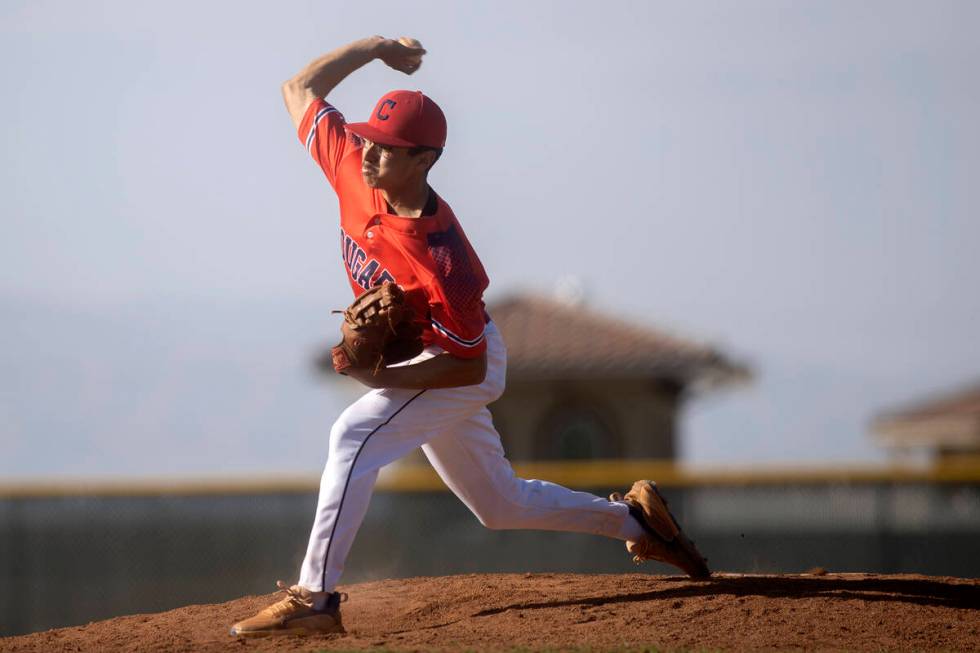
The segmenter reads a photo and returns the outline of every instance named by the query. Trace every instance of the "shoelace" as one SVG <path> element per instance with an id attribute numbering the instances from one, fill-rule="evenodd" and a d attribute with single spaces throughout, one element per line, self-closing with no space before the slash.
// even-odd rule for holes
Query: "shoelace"
<path id="1" fill-rule="evenodd" d="M 277 588 L 281 591 L 285 592 L 287 597 L 269 607 L 271 614 L 277 617 L 298 607 L 309 609 L 314 609 L 309 599 L 304 598 L 300 591 L 296 590 L 291 586 L 286 585 L 283 581 L 277 579 Z M 347 593 L 339 593 L 339 603 L 346 602 L 349 598 Z"/>
<path id="2" fill-rule="evenodd" d="M 301 594 L 297 591 L 288 586 L 282 580 L 277 580 L 277 586 L 279 590 L 285 592 L 287 596 L 285 598 L 269 607 L 269 610 L 273 616 L 281 616 L 285 613 L 293 610 L 297 607 L 311 608 L 308 602 L 304 600 Z"/>
<path id="3" fill-rule="evenodd" d="M 650 539 L 645 539 L 635 543 L 633 561 L 636 565 L 648 560 L 668 561 L 664 558 L 653 554 L 657 549 L 657 548 Z"/>

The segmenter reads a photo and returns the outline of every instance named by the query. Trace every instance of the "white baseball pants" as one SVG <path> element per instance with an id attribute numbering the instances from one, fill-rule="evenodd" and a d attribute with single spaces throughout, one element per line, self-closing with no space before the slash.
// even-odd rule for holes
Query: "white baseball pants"
<path id="1" fill-rule="evenodd" d="M 518 479 L 505 455 L 486 405 L 500 396 L 505 386 L 506 348 L 492 321 L 486 327 L 488 370 L 483 384 L 445 389 L 408 390 L 404 389 L 376 389 L 368 392 L 345 410 L 331 428 L 327 461 L 321 480 L 318 505 L 298 585 L 312 591 L 334 591 L 356 533 L 366 513 L 379 469 L 420 446 L 439 476 L 487 528 L 496 529 L 535 529 L 589 533 L 622 538 L 621 532 L 629 513 L 626 505 L 543 481 Z M 430 348 L 408 363 L 415 363 L 443 351 L 438 348 Z"/>

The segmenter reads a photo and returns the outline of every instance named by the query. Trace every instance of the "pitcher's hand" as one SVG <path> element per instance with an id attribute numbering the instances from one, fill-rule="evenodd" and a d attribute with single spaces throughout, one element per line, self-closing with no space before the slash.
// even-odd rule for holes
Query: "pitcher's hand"
<path id="1" fill-rule="evenodd" d="M 378 52 L 377 57 L 390 67 L 406 74 L 412 74 L 421 66 L 422 58 L 426 51 L 417 40 L 402 36 L 399 40 L 383 39 L 377 45 Z"/>

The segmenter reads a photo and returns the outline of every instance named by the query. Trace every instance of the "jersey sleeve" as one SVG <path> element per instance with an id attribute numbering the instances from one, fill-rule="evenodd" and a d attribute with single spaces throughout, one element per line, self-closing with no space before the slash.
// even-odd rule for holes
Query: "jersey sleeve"
<path id="1" fill-rule="evenodd" d="M 353 139 L 345 130 L 345 119 L 337 109 L 319 97 L 310 104 L 298 128 L 298 136 L 314 160 L 323 171 L 332 186 L 337 187 L 337 172 L 343 158 L 357 147 Z"/>
<path id="2" fill-rule="evenodd" d="M 483 267 L 459 230 L 453 225 L 446 231 L 428 235 L 428 251 L 434 262 L 436 273 L 429 294 L 430 319 L 434 342 L 452 355 L 463 358 L 474 358 L 482 355 L 486 348 L 485 334 L 486 318 L 482 296 L 489 282 Z"/>
<path id="3" fill-rule="evenodd" d="M 430 306 L 431 323 L 434 343 L 452 355 L 461 358 L 475 358 L 481 356 L 486 350 L 485 330 L 486 322 L 482 301 L 477 308 L 464 312 L 448 310 L 442 305 Z"/>

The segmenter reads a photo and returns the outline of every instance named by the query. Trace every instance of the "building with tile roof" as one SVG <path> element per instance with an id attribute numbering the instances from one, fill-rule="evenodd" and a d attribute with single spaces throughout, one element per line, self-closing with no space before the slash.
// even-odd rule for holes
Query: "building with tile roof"
<path id="1" fill-rule="evenodd" d="M 507 391 L 490 409 L 510 460 L 546 460 L 612 458 L 676 458 L 678 414 L 685 401 L 699 392 L 750 379 L 749 370 L 710 346 L 601 314 L 581 303 L 565 302 L 544 296 L 517 294 L 492 303 L 487 309 L 501 332 L 508 351 Z"/>
<path id="2" fill-rule="evenodd" d="M 876 441 L 898 455 L 924 454 L 937 462 L 955 458 L 980 456 L 980 381 L 940 395 L 925 399 L 881 413 L 873 421 L 871 429 Z"/>

